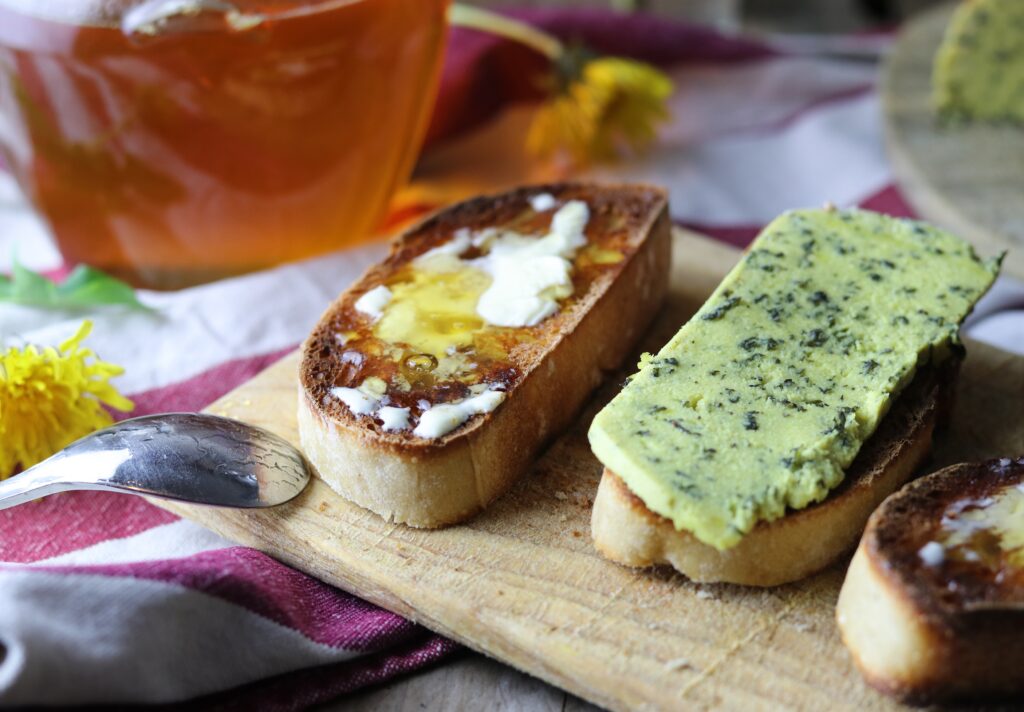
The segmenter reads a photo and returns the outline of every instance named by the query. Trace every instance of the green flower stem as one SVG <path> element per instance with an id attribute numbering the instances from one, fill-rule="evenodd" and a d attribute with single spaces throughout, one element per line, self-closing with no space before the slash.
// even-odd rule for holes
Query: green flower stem
<path id="1" fill-rule="evenodd" d="M 478 30 L 512 40 L 528 46 L 553 61 L 557 60 L 564 54 L 564 46 L 558 39 L 526 23 L 515 20 L 494 12 L 475 7 L 454 3 L 449 7 L 448 18 L 450 25 Z"/>

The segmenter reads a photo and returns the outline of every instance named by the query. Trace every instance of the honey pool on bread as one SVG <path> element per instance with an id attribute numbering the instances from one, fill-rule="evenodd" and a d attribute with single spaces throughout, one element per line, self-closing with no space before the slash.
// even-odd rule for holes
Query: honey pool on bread
<path id="1" fill-rule="evenodd" d="M 1024 469 L 1024 458 L 1013 460 L 1005 458 L 992 463 L 994 476 L 983 482 L 966 483 L 961 496 L 946 505 L 925 535 L 928 540 L 917 549 L 919 572 L 942 590 L 942 597 L 948 603 L 1024 603 L 1024 482 L 1019 475 Z"/>
<path id="2" fill-rule="evenodd" d="M 619 268 L 633 248 L 628 242 L 629 226 L 623 216 L 573 197 L 540 192 L 526 198 L 499 223 L 462 226 L 430 238 L 411 241 L 391 257 L 395 268 L 380 267 L 380 280 L 337 314 L 331 326 L 335 342 L 320 344 L 324 356 L 331 352 L 343 366 L 332 384 L 319 397 L 339 401 L 352 415 L 382 431 L 432 441 L 453 432 L 475 416 L 494 410 L 524 374 L 521 365 L 530 363 L 530 355 L 552 338 L 560 313 L 572 309 L 598 277 Z"/>

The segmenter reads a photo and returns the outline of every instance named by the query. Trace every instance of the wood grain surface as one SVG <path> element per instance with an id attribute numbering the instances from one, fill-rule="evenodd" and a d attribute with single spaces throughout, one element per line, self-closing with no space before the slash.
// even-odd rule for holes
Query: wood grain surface
<path id="1" fill-rule="evenodd" d="M 930 102 L 932 62 L 955 4 L 946 4 L 923 13 L 905 25 L 883 69 L 881 88 L 887 145 L 891 164 L 902 191 L 920 215 L 975 243 L 985 255 L 1009 249 L 1004 268 L 1005 272 L 1024 278 L 1024 127 L 977 123 L 945 127 L 938 120 Z"/>
<path id="2" fill-rule="evenodd" d="M 617 390 L 622 377 L 615 377 L 598 394 L 568 433 L 553 443 L 528 476 L 489 509 L 466 524 L 439 531 L 416 530 L 386 522 L 340 498 L 317 479 L 294 503 L 264 511 L 221 510 L 164 502 L 160 504 L 245 545 L 254 546 L 295 567 L 417 621 L 468 646 L 603 706 L 614 709 L 756 709 L 775 706 L 803 709 L 876 710 L 895 708 L 895 704 L 866 687 L 853 669 L 833 624 L 833 610 L 847 561 L 797 584 L 766 591 L 729 585 L 699 586 L 668 570 L 635 571 L 602 560 L 592 548 L 589 535 L 590 508 L 602 468 L 589 451 L 585 433 L 594 414 Z M 1024 414 L 1024 360 L 978 344 L 969 344 L 952 428 L 941 436 L 935 467 L 964 458 L 1024 453 L 1020 423 Z M 690 316 L 739 256 L 739 252 L 699 236 L 679 232 L 675 237 L 671 296 L 644 348 L 656 349 Z M 212 406 L 210 411 L 256 423 L 295 441 L 297 354 L 292 354 Z"/>

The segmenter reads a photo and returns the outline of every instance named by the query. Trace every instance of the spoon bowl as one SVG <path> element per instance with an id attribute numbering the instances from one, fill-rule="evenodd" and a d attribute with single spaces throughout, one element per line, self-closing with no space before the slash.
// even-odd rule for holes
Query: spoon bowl
<path id="1" fill-rule="evenodd" d="M 310 467 L 300 452 L 284 439 L 261 428 L 219 416 L 191 413 L 172 413 L 128 419 L 84 437 L 18 475 L 0 483 L 0 510 L 57 492 L 71 490 L 101 490 L 131 493 L 210 505 L 243 508 L 271 507 L 287 502 L 303 491 L 310 478 Z"/>

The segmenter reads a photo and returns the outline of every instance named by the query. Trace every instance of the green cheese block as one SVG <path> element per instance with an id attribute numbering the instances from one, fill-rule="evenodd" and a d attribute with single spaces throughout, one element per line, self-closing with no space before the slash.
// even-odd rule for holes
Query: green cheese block
<path id="1" fill-rule="evenodd" d="M 948 119 L 976 119 L 990 121 L 1024 122 L 1024 2 L 1020 0 L 970 0 L 960 4 L 955 11 L 936 56 L 933 79 L 933 102 L 940 115 Z"/>
<path id="2" fill-rule="evenodd" d="M 958 345 L 958 326 L 997 275 L 1000 259 L 981 260 L 962 239 L 919 222 L 891 218 L 865 210 L 793 210 L 769 225 L 701 309 L 656 356 L 645 355 L 625 389 L 596 416 L 588 435 L 594 452 L 653 511 L 717 549 L 732 547 L 761 520 L 769 521 L 823 499 L 838 484 L 863 443 L 874 432 L 892 402 L 922 364 L 944 358 Z"/>

